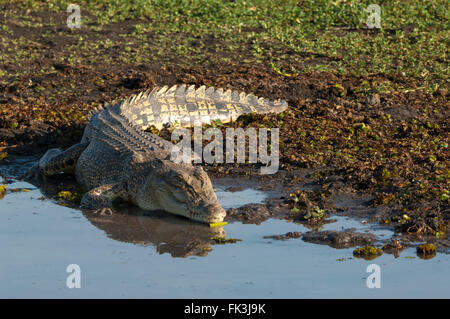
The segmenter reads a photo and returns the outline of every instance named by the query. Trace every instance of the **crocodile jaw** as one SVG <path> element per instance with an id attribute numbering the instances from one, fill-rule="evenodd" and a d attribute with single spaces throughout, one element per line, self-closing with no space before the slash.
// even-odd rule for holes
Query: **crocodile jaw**
<path id="1" fill-rule="evenodd" d="M 144 184 L 139 187 L 138 194 L 135 199 L 137 205 L 143 209 L 150 210 L 160 209 L 170 213 L 188 218 L 197 221 L 207 223 L 213 223 L 222 222 L 226 215 L 226 212 L 219 203 L 211 182 L 207 174 L 200 168 L 196 168 L 189 164 L 176 164 L 169 162 L 164 162 L 164 169 L 152 172 L 148 175 Z"/>
<path id="2" fill-rule="evenodd" d="M 226 215 L 226 212 L 219 203 L 216 198 L 212 198 L 207 201 L 203 201 L 198 203 L 186 201 L 188 202 L 180 201 L 169 192 L 171 191 L 163 188 L 159 188 L 154 191 L 156 196 L 155 200 L 159 202 L 160 209 L 170 213 L 188 218 L 199 222 L 208 223 L 213 223 L 222 222 Z M 154 207 L 149 203 L 140 203 L 139 206 L 149 207 L 149 206 Z"/>
<path id="3" fill-rule="evenodd" d="M 202 208 L 200 212 L 201 213 L 199 213 L 194 210 L 190 210 L 189 213 L 189 218 L 200 222 L 211 223 L 213 223 L 222 222 L 226 215 L 226 211 L 222 208 L 220 204 L 216 204 L 210 205 Z"/>
<path id="4" fill-rule="evenodd" d="M 141 209 L 148 210 L 163 210 L 169 213 L 185 217 L 199 222 L 208 223 L 213 223 L 222 222 L 226 216 L 226 212 L 219 203 L 207 205 L 201 205 L 197 207 L 189 207 L 184 203 L 178 201 L 174 199 L 166 199 L 160 200 L 158 204 L 155 205 L 155 201 L 151 199 L 149 200 L 145 199 L 137 200 L 136 203 Z M 157 192 L 156 196 L 161 198 L 161 192 Z"/>

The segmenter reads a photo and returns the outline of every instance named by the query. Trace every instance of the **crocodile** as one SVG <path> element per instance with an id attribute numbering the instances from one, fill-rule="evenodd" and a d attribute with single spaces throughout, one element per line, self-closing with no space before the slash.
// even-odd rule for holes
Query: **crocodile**
<path id="1" fill-rule="evenodd" d="M 145 210 L 161 210 L 197 221 L 207 223 L 223 222 L 226 213 L 218 201 L 210 179 L 201 166 L 195 166 L 190 163 L 177 163 L 171 159 L 171 153 L 175 145 L 147 130 L 152 127 L 160 129 L 168 125 L 188 128 L 212 123 L 219 120 L 223 123 L 234 121 L 242 114 L 255 113 L 275 113 L 285 111 L 289 105 L 283 100 L 272 101 L 249 94 L 229 90 L 181 85 L 154 88 L 120 101 L 102 105 L 91 111 L 80 142 L 63 151 L 57 148 L 49 149 L 29 171 L 21 177 L 25 180 L 34 180 L 62 173 L 75 175 L 76 180 L 87 192 L 82 196 L 80 208 L 92 210 L 102 214 L 113 214 L 113 203 L 120 200 L 129 202 Z"/>

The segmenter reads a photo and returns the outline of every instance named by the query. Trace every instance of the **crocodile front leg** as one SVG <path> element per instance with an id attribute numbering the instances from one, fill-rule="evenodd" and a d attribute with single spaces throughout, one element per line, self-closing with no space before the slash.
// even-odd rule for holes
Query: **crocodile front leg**
<path id="1" fill-rule="evenodd" d="M 110 184 L 97 187 L 91 190 L 82 197 L 80 208 L 87 209 L 95 210 L 95 212 L 104 215 L 112 214 L 113 202 L 118 199 L 126 199 L 126 192 L 125 188 L 118 184 Z"/>
<path id="2" fill-rule="evenodd" d="M 73 174 L 75 169 L 76 163 L 81 154 L 87 147 L 90 143 L 78 143 L 63 151 L 59 149 L 52 149 L 48 150 L 46 154 L 40 159 L 39 163 L 39 167 L 42 172 L 45 176 L 49 176 L 57 174 L 61 172 Z"/>
<path id="3" fill-rule="evenodd" d="M 70 174 L 73 174 L 78 159 L 81 154 L 86 148 L 90 143 L 79 143 L 72 146 L 64 151 L 56 148 L 50 149 L 44 154 L 37 164 L 36 164 L 26 173 L 18 179 L 30 180 L 34 180 L 42 176 L 51 176 L 62 172 Z"/>

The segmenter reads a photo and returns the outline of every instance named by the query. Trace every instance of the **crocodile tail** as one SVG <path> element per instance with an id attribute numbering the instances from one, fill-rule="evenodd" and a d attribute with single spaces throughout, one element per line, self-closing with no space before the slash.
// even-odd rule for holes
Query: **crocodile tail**
<path id="1" fill-rule="evenodd" d="M 213 87 L 206 88 L 205 86 L 198 87 L 182 85 L 178 86 L 174 85 L 170 89 L 167 85 L 161 88 L 155 88 L 151 91 L 142 92 L 122 101 L 120 105 L 120 112 L 124 116 L 132 123 L 144 129 L 154 125 L 158 130 L 168 124 L 177 127 L 191 127 L 199 125 L 210 124 L 216 121 L 220 121 L 224 123 L 236 120 L 240 115 L 252 113 L 262 114 L 267 113 L 278 113 L 288 109 L 288 104 L 283 100 L 272 101 L 250 94 L 240 93 L 236 91 L 217 89 Z"/>

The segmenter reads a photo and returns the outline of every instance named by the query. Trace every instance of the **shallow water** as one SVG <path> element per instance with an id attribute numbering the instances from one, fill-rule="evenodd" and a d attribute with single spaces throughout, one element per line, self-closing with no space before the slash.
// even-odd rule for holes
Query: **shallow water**
<path id="1" fill-rule="evenodd" d="M 24 182 L 13 182 L 8 188 L 30 187 L 32 191 L 8 193 L 0 202 L 0 297 L 59 298 L 112 298 L 119 297 L 142 298 L 355 298 L 450 298 L 449 255 L 439 253 L 433 259 L 424 260 L 417 258 L 414 249 L 405 249 L 397 259 L 387 253 L 372 261 L 353 258 L 352 249 L 336 249 L 323 245 L 310 244 L 296 238 L 284 241 L 262 238 L 266 236 L 294 231 L 310 231 L 301 225 L 280 220 L 269 220 L 258 226 L 236 222 L 217 228 L 212 228 L 162 213 L 146 213 L 128 206 L 110 217 L 102 217 L 61 206 L 48 199 L 39 199 L 42 195 L 38 189 Z M 227 208 L 264 200 L 266 193 L 250 189 L 231 193 L 222 185 L 216 183 L 217 194 L 223 206 Z M 379 236 L 389 238 L 393 233 L 367 224 L 361 225 L 358 221 L 338 216 L 337 222 L 324 225 L 323 230 L 337 230 L 354 227 L 361 231 L 369 230 Z M 377 263 L 381 268 L 381 289 L 369 289 L 366 285 L 366 266 Z M 69 289 L 66 285 L 67 274 L 66 269 L 69 264 L 78 264 L 81 270 L 81 289 Z M 242 239 L 236 243 L 210 246 L 209 239 L 214 236 Z"/>

